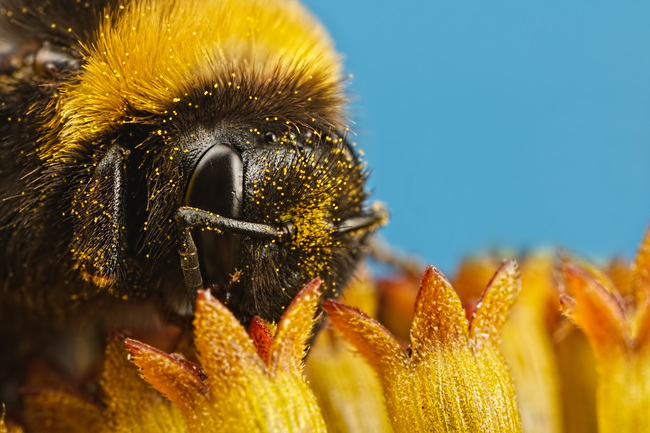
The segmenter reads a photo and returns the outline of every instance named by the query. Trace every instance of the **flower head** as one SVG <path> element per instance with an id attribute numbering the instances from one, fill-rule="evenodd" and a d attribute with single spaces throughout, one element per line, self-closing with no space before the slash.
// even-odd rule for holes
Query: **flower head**
<path id="1" fill-rule="evenodd" d="M 324 304 L 334 326 L 357 348 L 379 375 L 394 429 L 399 432 L 426 431 L 521 431 L 520 420 L 512 383 L 499 349 L 500 341 L 499 333 L 519 290 L 516 262 L 506 261 L 499 269 L 490 282 L 469 321 L 458 297 L 451 285 L 437 269 L 428 267 L 424 275 L 416 302 L 414 319 L 411 327 L 410 350 L 406 350 L 382 325 L 359 310 L 331 300 Z"/>
<path id="2" fill-rule="evenodd" d="M 561 269 L 567 292 L 561 297 L 562 307 L 566 315 L 584 331 L 594 350 L 599 374 L 597 397 L 599 432 L 640 431 L 650 425 L 650 351 L 650 229 L 642 243 L 635 261 L 627 273 L 618 262 L 612 266 L 609 273 L 588 263 L 566 258 Z"/>
<path id="3" fill-rule="evenodd" d="M 287 309 L 275 331 L 258 318 L 252 322 L 250 336 L 230 311 L 206 291 L 198 292 L 195 321 L 195 340 L 200 366 L 176 354 L 168 354 L 136 340 L 113 336 L 108 345 L 102 379 L 102 406 L 69 389 L 30 389 L 25 394 L 25 417 L 30 431 L 78 433 L 94 432 L 195 433 L 220 431 L 239 432 L 325 432 L 325 426 L 314 397 L 303 377 L 303 360 L 317 315 L 321 281 L 316 279 L 302 289 Z"/>
<path id="4" fill-rule="evenodd" d="M 253 321 L 253 340 L 229 310 L 206 291 L 199 292 L 196 308 L 195 329 L 195 343 L 202 370 L 182 358 L 161 352 L 137 341 L 127 340 L 127 345 L 144 379 L 169 399 L 182 415 L 190 431 L 195 432 L 229 431 L 234 432 L 267 431 L 288 432 L 325 431 L 325 426 L 315 399 L 304 378 L 302 368 L 308 340 L 316 320 L 320 291 L 320 280 L 314 280 L 301 290 L 282 317 L 273 336 L 261 321 Z"/>
<path id="5" fill-rule="evenodd" d="M 553 277 L 553 258 L 549 255 L 530 255 L 522 258 L 521 265 L 521 291 L 501 332 L 502 338 L 501 349 L 514 381 L 515 389 L 522 420 L 522 430 L 529 433 L 556 431 L 560 431 L 562 422 L 557 364 L 552 340 L 548 327 L 548 313 L 559 309 L 558 296 Z M 498 263 L 498 259 L 491 255 L 482 255 L 465 260 L 461 263 L 454 282 L 454 287 L 459 294 L 468 314 L 472 314 Z"/>

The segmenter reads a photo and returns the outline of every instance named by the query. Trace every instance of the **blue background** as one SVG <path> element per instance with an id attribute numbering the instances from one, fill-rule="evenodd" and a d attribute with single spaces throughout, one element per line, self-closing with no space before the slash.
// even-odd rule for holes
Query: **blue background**
<path id="1" fill-rule="evenodd" d="M 444 270 L 451 271 L 463 256 L 495 247 L 522 249 L 559 246 L 595 260 L 619 253 L 632 258 L 650 218 L 650 3 L 575 1 L 408 1 L 392 2 L 308 0 L 306 6 L 324 22 L 345 60 L 346 72 L 354 75 L 350 85 L 356 140 L 372 170 L 370 183 L 375 198 L 387 202 L 391 210 L 391 222 L 382 232 L 387 241 L 406 252 L 414 253 Z"/>

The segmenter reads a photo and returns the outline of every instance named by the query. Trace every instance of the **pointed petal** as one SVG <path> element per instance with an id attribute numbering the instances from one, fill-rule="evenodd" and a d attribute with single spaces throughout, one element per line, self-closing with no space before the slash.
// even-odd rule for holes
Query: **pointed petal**
<path id="1" fill-rule="evenodd" d="M 271 347 L 271 365 L 274 372 L 279 368 L 288 371 L 294 371 L 302 375 L 302 361 L 306 354 L 308 340 L 311 336 L 317 319 L 317 313 L 320 297 L 321 280 L 317 278 L 307 284 L 294 298 L 280 320 Z"/>
<path id="2" fill-rule="evenodd" d="M 212 296 L 209 291 L 203 290 L 198 293 L 194 324 L 195 330 L 195 343 L 201 363 L 210 383 L 210 387 L 216 390 L 229 387 L 229 381 L 246 376 L 252 369 L 261 374 L 266 370 L 264 363 L 258 355 L 254 344 L 240 323 L 229 310 Z"/>
<path id="3" fill-rule="evenodd" d="M 456 277 L 452 279 L 454 288 L 462 302 L 464 306 L 470 303 L 475 304 L 485 290 L 489 282 L 494 277 L 494 271 L 500 265 L 500 261 L 493 256 L 489 255 L 482 255 L 468 258 L 462 261 L 456 273 Z"/>
<path id="4" fill-rule="evenodd" d="M 507 318 L 520 290 L 520 280 L 517 263 L 513 260 L 506 260 L 500 266 L 479 300 L 470 325 L 470 337 L 478 350 L 488 343 L 497 348 L 500 344 L 500 331 Z"/>
<path id="5" fill-rule="evenodd" d="M 165 353 L 136 340 L 128 339 L 124 342 L 131 355 L 131 359 L 140 369 L 141 376 L 153 387 L 168 398 L 180 410 L 184 417 L 193 416 L 194 411 L 207 405 L 207 393 L 206 384 L 202 381 L 200 371 L 196 365 L 174 356 Z"/>
<path id="6" fill-rule="evenodd" d="M 128 359 L 128 353 L 124 343 L 124 338 L 115 334 L 110 336 L 108 341 L 105 355 L 104 368 L 101 381 L 103 390 L 106 394 L 106 402 L 113 413 L 117 413 L 121 415 L 124 410 L 129 410 L 128 406 L 129 402 L 136 401 L 140 398 L 140 392 L 141 388 L 148 389 L 147 385 L 142 381 L 135 367 Z"/>
<path id="7" fill-rule="evenodd" d="M 639 305 L 638 308 L 637 319 L 638 317 L 638 329 L 635 343 L 638 350 L 650 352 L 650 299 L 647 299 L 644 305 Z"/>
<path id="8" fill-rule="evenodd" d="M 588 261 L 568 256 L 562 257 L 561 266 L 564 267 L 567 263 L 571 263 L 576 266 L 584 270 L 595 282 L 601 286 L 623 306 L 623 301 L 621 293 L 610 275 L 598 266 Z"/>
<path id="9" fill-rule="evenodd" d="M 409 341 L 411 324 L 413 319 L 415 300 L 419 291 L 419 285 L 421 278 L 416 278 L 412 276 L 400 276 L 382 279 L 377 282 L 377 287 L 380 297 L 378 316 L 379 321 L 383 324 L 399 339 L 405 341 Z M 367 310 L 361 308 L 362 312 Z"/>
<path id="10" fill-rule="evenodd" d="M 379 306 L 379 302 L 377 288 L 370 271 L 365 267 L 360 267 L 355 273 L 349 282 L 346 286 L 340 299 L 345 304 L 356 307 L 365 312 L 373 318 L 377 318 Z"/>
<path id="11" fill-rule="evenodd" d="M 344 338 L 355 346 L 373 368 L 380 374 L 388 374 L 396 370 L 403 370 L 404 367 L 396 365 L 406 362 L 408 358 L 405 352 L 391 333 L 378 322 L 359 310 L 333 300 L 327 300 L 324 304 L 324 310 L 329 314 L 332 325 L 342 334 Z"/>
<path id="12" fill-rule="evenodd" d="M 105 356 L 104 370 L 101 381 L 105 396 L 106 409 L 105 413 L 107 418 L 111 420 L 114 432 L 129 432 L 136 433 L 156 430 L 172 432 L 185 432 L 186 430 L 183 420 L 177 410 L 172 408 L 171 404 L 141 378 L 136 367 L 129 359 L 123 336 L 114 333 L 109 339 Z"/>
<path id="13" fill-rule="evenodd" d="M 607 270 L 607 274 L 611 279 L 614 285 L 622 296 L 627 296 L 632 294 L 633 286 L 632 280 L 633 276 L 633 272 L 632 268 L 635 267 L 618 256 L 611 261 Z"/>
<path id="14" fill-rule="evenodd" d="M 265 364 L 269 365 L 271 357 L 271 348 L 272 336 L 266 321 L 258 316 L 254 316 L 249 325 L 248 333 L 254 344 L 260 357 Z"/>
<path id="15" fill-rule="evenodd" d="M 442 346 L 461 346 L 467 344 L 468 332 L 468 323 L 459 298 L 449 282 L 439 270 L 432 266 L 428 266 L 422 279 L 420 291 L 416 299 L 414 319 L 411 328 L 411 339 L 412 357 L 414 361 L 426 358 L 427 353 L 438 349 Z"/>
<path id="16" fill-rule="evenodd" d="M 521 282 L 521 290 L 507 320 L 501 330 L 501 350 L 513 379 L 522 420 L 522 431 L 527 432 L 560 432 L 563 420 L 561 406 L 560 385 L 555 351 L 553 347 L 553 339 L 549 331 L 549 315 L 554 318 L 559 315 L 559 301 L 553 272 L 555 268 L 555 257 L 547 253 L 527 255 L 520 264 Z"/>
<path id="17" fill-rule="evenodd" d="M 573 296 L 574 302 L 568 302 L 566 297 L 561 298 L 561 304 L 564 311 L 587 335 L 597 353 L 605 354 L 613 350 L 622 349 L 626 346 L 629 338 L 623 308 L 615 296 L 611 293 L 587 270 L 572 263 L 565 263 L 562 268 L 563 276 L 569 292 Z"/>
<path id="18" fill-rule="evenodd" d="M 559 294 L 557 288 L 557 284 L 554 273 L 556 266 L 556 261 L 554 255 L 543 253 L 526 256 L 520 267 L 519 271 L 521 275 L 521 290 L 517 298 L 516 306 L 522 305 L 538 316 L 550 321 L 549 314 L 557 317 L 559 302 Z"/>
<path id="19" fill-rule="evenodd" d="M 648 303 L 646 302 L 650 297 L 650 227 L 649 227 L 641 244 L 637 253 L 636 259 L 632 267 L 632 281 L 634 293 L 639 306 L 644 306 Z"/>

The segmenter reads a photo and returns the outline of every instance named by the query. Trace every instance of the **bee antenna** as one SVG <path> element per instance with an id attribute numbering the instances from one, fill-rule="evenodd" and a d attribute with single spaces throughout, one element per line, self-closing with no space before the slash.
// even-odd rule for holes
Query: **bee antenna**
<path id="1" fill-rule="evenodd" d="M 374 202 L 367 214 L 352 218 L 343 221 L 334 229 L 336 233 L 341 234 L 348 233 L 360 230 L 372 231 L 386 224 L 389 218 L 388 210 L 385 204 L 381 202 Z"/>
<path id="2" fill-rule="evenodd" d="M 221 216 L 201 209 L 190 207 L 182 207 L 178 210 L 176 218 L 182 229 L 197 228 L 205 228 L 252 237 L 256 239 L 274 241 L 289 242 L 295 233 L 295 227 L 289 222 L 283 224 L 279 227 L 275 227 L 267 224 L 250 222 Z"/>

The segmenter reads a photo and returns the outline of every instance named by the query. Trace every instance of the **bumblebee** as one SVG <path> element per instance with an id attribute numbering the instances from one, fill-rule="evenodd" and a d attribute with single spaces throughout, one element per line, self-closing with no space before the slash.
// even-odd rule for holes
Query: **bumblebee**
<path id="1" fill-rule="evenodd" d="M 312 278 L 321 277 L 328 296 L 335 296 L 365 254 L 370 234 L 387 219 L 382 205 L 366 206 L 366 167 L 348 139 L 346 100 L 340 59 L 323 27 L 297 2 L 290 0 L 5 0 L 1 3 L 0 86 L 0 235 L 0 351 L 5 359 L 49 345 L 53 334 L 84 325 L 104 329 L 144 318 L 151 309 L 169 314 L 190 314 L 197 288 L 207 287 L 245 324 L 255 315 L 276 321 L 299 289 Z"/>

